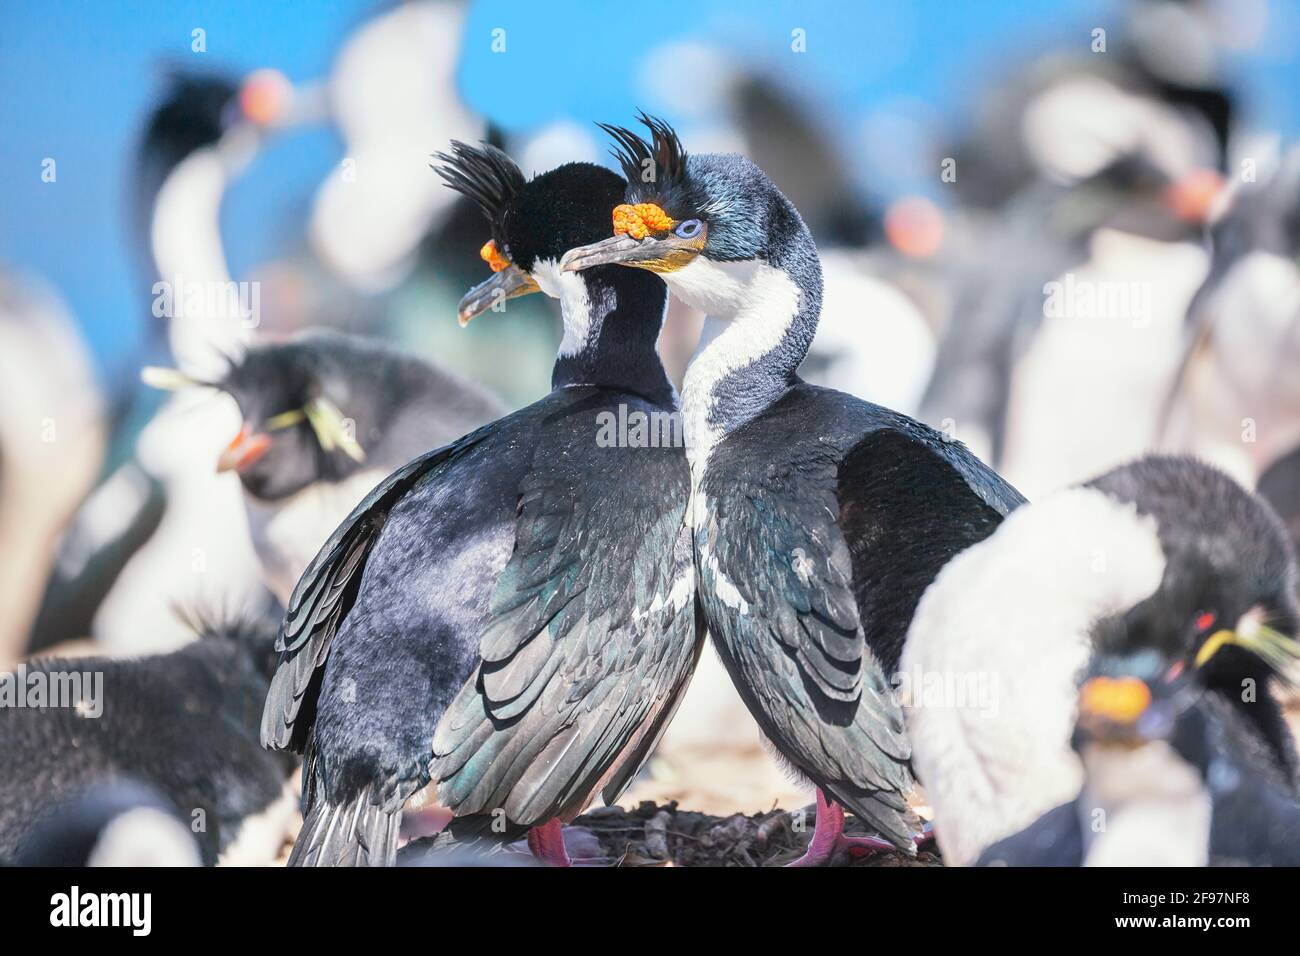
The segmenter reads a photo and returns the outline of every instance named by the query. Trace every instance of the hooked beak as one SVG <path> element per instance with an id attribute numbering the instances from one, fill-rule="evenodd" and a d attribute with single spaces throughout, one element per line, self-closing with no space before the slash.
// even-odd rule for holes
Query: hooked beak
<path id="1" fill-rule="evenodd" d="M 703 238 L 684 239 L 670 233 L 661 237 L 649 236 L 639 240 L 627 235 L 617 235 L 595 243 L 569 250 L 561 259 L 562 272 L 575 272 L 606 264 L 615 264 L 644 269 L 660 274 L 673 272 L 689 264 L 703 249 Z"/>
<path id="2" fill-rule="evenodd" d="M 269 435 L 253 431 L 246 422 L 241 427 L 237 435 L 219 457 L 216 471 L 220 473 L 232 470 L 238 473 L 242 473 L 265 454 L 273 441 Z"/>
<path id="3" fill-rule="evenodd" d="M 508 299 L 538 292 L 540 288 L 530 275 L 513 264 L 497 272 L 488 279 L 472 288 L 461 299 L 458 306 L 458 322 L 463 327 L 476 317 Z"/>

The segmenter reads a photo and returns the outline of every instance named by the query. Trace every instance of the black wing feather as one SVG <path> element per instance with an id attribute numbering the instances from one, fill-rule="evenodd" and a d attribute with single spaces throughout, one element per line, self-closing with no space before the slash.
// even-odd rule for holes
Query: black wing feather
<path id="1" fill-rule="evenodd" d="M 714 449 L 700 490 L 709 506 L 695 536 L 702 601 L 722 659 L 760 727 L 784 755 L 825 790 L 903 848 L 910 849 L 916 821 L 905 804 L 913 783 L 902 711 L 890 685 L 908 625 L 922 592 L 954 553 L 992 533 L 1005 514 L 1025 499 L 960 445 L 909 418 L 832 391 L 802 386 Z"/>
<path id="2" fill-rule="evenodd" d="M 392 474 L 369 493 L 332 535 L 294 588 L 275 649 L 281 652 L 281 662 L 272 680 L 262 718 L 261 737 L 264 747 L 302 752 L 309 736 L 316 689 L 333 639 L 354 600 L 370 552 L 393 506 L 422 478 L 480 440 L 485 430 L 481 429 L 452 444 L 420 456 Z M 308 719 L 299 720 L 300 713 Z"/>
<path id="3" fill-rule="evenodd" d="M 439 781 L 439 801 L 466 815 L 503 808 L 510 822 L 530 824 L 578 813 L 597 789 L 612 781 L 617 790 L 635 773 L 683 692 L 698 656 L 702 634 L 696 631 L 690 538 L 684 522 L 690 471 L 679 448 L 610 448 L 534 466 L 521 487 L 514 554 L 498 580 L 481 645 L 482 665 L 449 707 L 434 736 L 431 775 Z M 560 437 L 538 444 L 541 452 L 583 445 Z M 593 416 L 574 414 L 563 425 L 590 430 Z"/>

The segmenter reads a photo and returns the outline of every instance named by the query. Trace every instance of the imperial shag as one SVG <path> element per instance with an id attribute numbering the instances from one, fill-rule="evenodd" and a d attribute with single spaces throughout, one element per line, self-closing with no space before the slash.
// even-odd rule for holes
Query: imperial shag
<path id="1" fill-rule="evenodd" d="M 802 864 L 826 862 L 841 848 L 863 849 L 842 835 L 844 803 L 896 845 L 910 850 L 917 823 L 905 802 L 913 783 L 902 711 L 890 684 L 917 599 L 942 567 L 958 552 L 987 536 L 1023 498 L 960 444 L 905 416 L 839 392 L 807 385 L 795 375 L 817 327 L 822 285 L 817 250 L 798 213 L 758 167 L 737 155 L 688 156 L 667 124 L 643 116 L 653 135 L 652 145 L 625 129 L 609 126 L 631 186 L 614 215 L 616 236 L 566 254 L 563 267 L 574 272 L 612 262 L 662 274 L 673 294 L 709 314 L 698 348 L 685 376 L 683 406 L 692 476 L 692 520 L 702 603 L 720 655 L 756 721 L 782 756 L 819 789 L 817 831 Z"/>
<path id="2" fill-rule="evenodd" d="M 565 329 L 548 397 L 405 465 L 376 488 L 329 540 L 294 590 L 282 634 L 283 658 L 263 715 L 266 745 L 304 751 L 304 825 L 290 862 L 298 865 L 387 864 L 394 860 L 404 808 L 469 816 L 499 814 L 511 825 L 528 828 L 533 853 L 559 865 L 569 862 L 559 830 L 599 793 L 612 801 L 645 761 L 681 697 L 699 653 L 690 536 L 685 520 L 690 471 L 680 447 L 599 441 L 607 416 L 670 421 L 677 400 L 654 349 L 668 298 L 662 282 L 650 275 L 611 268 L 579 276 L 560 273 L 562 252 L 603 234 L 627 184 L 613 172 L 586 163 L 562 166 L 529 181 L 500 150 L 456 145 L 440 171 L 452 187 L 476 199 L 490 220 L 492 237 L 482 252 L 497 273 L 462 299 L 462 322 L 514 295 L 540 290 L 561 300 Z"/>

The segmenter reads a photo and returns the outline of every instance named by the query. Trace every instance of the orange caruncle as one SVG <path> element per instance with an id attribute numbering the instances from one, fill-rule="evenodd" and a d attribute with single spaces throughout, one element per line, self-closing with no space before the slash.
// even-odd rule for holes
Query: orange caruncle
<path id="1" fill-rule="evenodd" d="M 622 204 L 613 209 L 613 221 L 615 235 L 628 235 L 637 240 L 643 239 L 650 233 L 666 231 L 676 225 L 676 221 L 667 215 L 658 205 L 651 203 L 641 203 L 636 205 Z"/>
<path id="2" fill-rule="evenodd" d="M 500 254 L 495 245 L 494 240 L 490 240 L 480 248 L 480 257 L 489 264 L 493 272 L 499 272 L 507 268 L 511 265 L 510 261 Z"/>

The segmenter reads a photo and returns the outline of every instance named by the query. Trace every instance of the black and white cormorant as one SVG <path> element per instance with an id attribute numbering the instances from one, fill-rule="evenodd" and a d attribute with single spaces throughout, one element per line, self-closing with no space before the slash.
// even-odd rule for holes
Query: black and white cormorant
<path id="1" fill-rule="evenodd" d="M 238 623 L 200 626 L 198 639 L 171 653 L 124 660 L 97 657 L 36 659 L 0 676 L 0 804 L 0 859 L 12 859 L 21 849 L 29 829 L 71 801 L 109 799 L 109 788 L 132 779 L 163 795 L 194 834 L 203 864 L 265 865 L 275 860 L 291 832 L 295 806 L 289 780 L 292 762 L 261 748 L 258 738 L 259 717 L 275 664 L 273 626 Z"/>
<path id="2" fill-rule="evenodd" d="M 573 272 L 612 262 L 662 274 L 672 293 L 708 314 L 697 351 L 685 375 L 683 409 L 693 484 L 691 513 L 702 603 L 720 655 L 753 716 L 783 758 L 818 787 L 818 827 L 803 863 L 826 862 L 843 845 L 843 803 L 895 844 L 910 849 L 917 824 L 905 801 L 913 785 L 901 709 L 890 684 L 916 600 L 952 556 L 991 533 L 1022 497 L 964 448 L 910 418 L 839 392 L 808 385 L 795 375 L 816 329 L 821 302 L 821 276 L 816 248 L 798 213 L 758 167 L 738 155 L 686 155 L 675 133 L 665 123 L 645 117 L 654 145 L 619 127 L 609 127 L 630 182 L 625 202 L 614 211 L 616 236 L 566 254 L 564 268 Z"/>
<path id="3" fill-rule="evenodd" d="M 211 464 L 238 425 L 238 414 L 225 398 L 190 389 L 155 408 L 151 398 L 128 396 L 117 448 L 109 453 L 110 472 L 83 504 L 64 537 L 29 647 L 36 651 L 65 640 L 92 637 L 110 654 L 128 654 L 170 649 L 193 636 L 173 612 L 168 599 L 188 604 L 224 602 L 223 607 L 256 615 L 269 601 L 242 517 L 240 490 L 213 473 Z M 290 118 L 292 102 L 286 79 L 273 71 L 255 71 L 239 84 L 215 73 L 177 72 L 169 77 L 166 90 L 144 124 L 133 173 L 137 212 L 136 233 L 151 295 L 150 355 L 162 346 L 153 330 L 162 331 L 173 361 L 186 375 L 207 379 L 225 370 L 229 356 L 242 352 L 252 328 L 237 311 L 247 302 L 225 292 L 235 289 L 222 246 L 219 213 L 229 181 L 251 160 L 263 138 Z"/>
<path id="4" fill-rule="evenodd" d="M 1083 786 L 1075 800 L 1052 809 L 1022 831 L 995 843 L 980 856 L 979 866 L 1292 866 L 1300 864 L 1300 803 L 1293 788 L 1280 773 L 1264 740 L 1228 701 L 1197 686 L 1187 670 L 1153 652 L 1133 656 L 1102 656 L 1091 666 L 1078 698 L 1078 721 L 1071 741 L 1083 768 Z"/>
<path id="5" fill-rule="evenodd" d="M 569 862 L 559 830 L 599 793 L 612 801 L 647 758 L 686 686 L 700 649 L 687 509 L 690 473 L 682 449 L 652 439 L 647 429 L 671 425 L 677 400 L 655 350 L 668 293 L 656 277 L 612 268 L 580 276 L 560 272 L 563 251 L 602 235 L 626 185 L 620 176 L 591 164 L 565 165 L 528 181 L 500 150 L 455 144 L 440 171 L 451 186 L 478 201 L 492 225 L 484 255 L 497 273 L 461 300 L 462 323 L 516 295 L 540 290 L 561 300 L 565 328 L 548 397 L 403 466 L 376 488 L 332 536 L 294 590 L 282 631 L 283 658 L 264 711 L 263 741 L 272 748 L 304 751 L 304 824 L 290 862 L 299 865 L 392 864 L 404 815 L 417 808 L 463 816 L 496 814 L 503 824 L 528 828 L 533 853 L 558 864 Z M 605 429 L 614 420 L 627 422 L 625 440 Z"/>
<path id="6" fill-rule="evenodd" d="M 1096 651 L 1159 654 L 1192 674 L 1196 683 L 1232 706 L 1266 745 L 1282 778 L 1295 781 L 1297 761 L 1274 683 L 1294 666 L 1299 615 L 1294 556 L 1281 524 L 1270 508 L 1219 471 L 1188 458 L 1150 457 L 1050 495 L 1012 514 L 991 537 L 953 560 L 920 600 L 901 662 L 914 764 L 934 812 L 935 832 L 946 863 L 969 866 L 991 844 L 1028 826 L 1043 813 L 1076 797 L 1082 782 L 1082 766 L 1069 744 L 1076 717 L 1076 685 Z"/>

